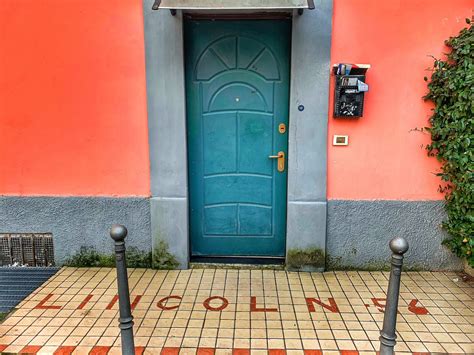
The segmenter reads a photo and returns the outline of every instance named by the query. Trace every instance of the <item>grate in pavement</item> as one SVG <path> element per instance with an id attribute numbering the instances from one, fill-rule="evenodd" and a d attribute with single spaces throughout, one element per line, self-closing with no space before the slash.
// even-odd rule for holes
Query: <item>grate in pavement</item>
<path id="1" fill-rule="evenodd" d="M 13 308 L 32 292 L 40 286 L 58 271 L 60 268 L 52 267 L 0 267 L 0 312 L 8 312 Z"/>

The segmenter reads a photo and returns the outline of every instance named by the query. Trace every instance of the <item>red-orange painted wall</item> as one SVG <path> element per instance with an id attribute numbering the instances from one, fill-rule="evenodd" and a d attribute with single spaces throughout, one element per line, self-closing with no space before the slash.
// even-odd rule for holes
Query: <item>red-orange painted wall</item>
<path id="1" fill-rule="evenodd" d="M 1 0 L 0 5 L 0 195 L 76 195 L 149 196 L 149 163 L 147 129 L 142 0 L 99 1 L 93 0 Z M 372 65 L 367 77 L 371 89 L 367 95 L 364 117 L 354 122 L 332 119 L 332 90 L 330 99 L 328 161 L 328 199 L 395 199 L 414 200 L 443 198 L 437 191 L 439 180 L 433 173 L 438 169 L 437 163 L 428 157 L 421 146 L 429 141 L 429 136 L 410 130 L 426 125 L 431 107 L 421 100 L 427 88 L 423 78 L 432 61 L 428 55 L 440 56 L 444 49 L 443 40 L 457 33 L 464 25 L 464 18 L 471 16 L 474 0 L 334 0 L 332 62 L 368 63 Z M 332 147 L 332 134 L 349 134 L 349 147 Z"/>
<path id="2" fill-rule="evenodd" d="M 429 54 L 439 58 L 445 50 L 444 40 L 466 26 L 465 19 L 471 17 L 474 6 L 474 0 L 334 0 L 334 7 L 332 47 L 331 62 L 368 63 L 372 66 L 367 75 L 370 92 L 366 95 L 364 117 L 354 121 L 350 121 L 332 118 L 333 110 L 332 91 L 334 78 L 331 76 L 331 90 L 328 147 L 328 199 L 357 199 L 430 200 L 444 198 L 437 190 L 440 180 L 434 174 L 440 167 L 434 158 L 428 158 L 423 146 L 429 142 L 429 135 L 411 130 L 427 126 L 431 106 L 423 102 L 422 97 L 426 92 L 426 84 L 422 79 L 430 73 L 425 70 L 433 64 Z M 349 135 L 349 146 L 332 147 L 333 134 Z"/>
<path id="3" fill-rule="evenodd" d="M 141 0 L 100 1 L 94 0 L 1 0 L 0 5 L 0 195 L 149 195 L 149 173 L 143 21 Z"/>

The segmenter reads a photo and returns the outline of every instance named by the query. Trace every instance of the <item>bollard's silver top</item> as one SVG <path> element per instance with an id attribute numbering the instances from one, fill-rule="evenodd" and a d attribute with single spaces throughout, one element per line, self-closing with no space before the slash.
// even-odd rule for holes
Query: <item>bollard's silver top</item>
<path id="1" fill-rule="evenodd" d="M 127 230 L 125 226 L 116 224 L 112 226 L 110 230 L 110 237 L 116 241 L 123 241 L 127 234 Z"/>
<path id="2" fill-rule="evenodd" d="M 403 255 L 409 248 L 408 242 L 404 238 L 400 237 L 395 237 L 390 241 L 389 246 L 393 253 Z"/>

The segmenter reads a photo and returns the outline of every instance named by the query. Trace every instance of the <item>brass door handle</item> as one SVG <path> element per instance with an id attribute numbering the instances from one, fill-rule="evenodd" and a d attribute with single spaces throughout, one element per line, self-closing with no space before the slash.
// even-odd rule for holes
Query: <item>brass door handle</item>
<path id="1" fill-rule="evenodd" d="M 284 153 L 283 152 L 279 152 L 278 155 L 271 155 L 267 158 L 273 159 L 277 159 L 281 157 L 283 153 L 284 156 Z"/>
<path id="2" fill-rule="evenodd" d="M 285 169 L 285 153 L 282 151 L 278 152 L 278 155 L 271 155 L 267 158 L 272 159 L 278 159 L 277 164 L 277 169 L 279 172 L 283 172 Z"/>

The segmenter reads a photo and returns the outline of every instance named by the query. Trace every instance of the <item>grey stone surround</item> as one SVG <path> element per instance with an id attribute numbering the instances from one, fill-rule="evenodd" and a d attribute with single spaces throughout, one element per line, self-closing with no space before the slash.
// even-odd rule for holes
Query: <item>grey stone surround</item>
<path id="1" fill-rule="evenodd" d="M 78 252 L 81 246 L 93 247 L 100 252 L 107 253 L 113 253 L 113 242 L 109 235 L 109 229 L 112 224 L 117 223 L 125 225 L 129 232 L 126 242 L 126 246 L 134 246 L 144 251 L 149 251 L 151 247 L 150 218 L 150 211 L 149 198 L 119 198 L 85 197 L 0 197 L 0 233 L 52 233 L 55 252 L 56 263 L 61 264 L 69 256 Z"/>
<path id="2" fill-rule="evenodd" d="M 324 251 L 326 240 L 326 201 L 327 131 L 332 15 L 332 0 L 316 0 L 314 11 L 306 11 L 300 16 L 295 12 L 293 17 L 291 83 L 289 123 L 287 250 L 312 248 L 316 247 Z M 181 10 L 173 17 L 168 10 L 151 11 L 154 0 L 143 0 L 144 14 L 148 112 L 151 171 L 151 219 L 153 244 L 161 240 L 167 241 L 171 252 L 177 256 L 181 268 L 187 268 L 190 256 L 188 221 L 188 197 L 184 65 L 183 32 L 183 18 Z"/>
<path id="3" fill-rule="evenodd" d="M 442 220 L 446 217 L 443 207 L 443 201 L 355 201 L 329 200 L 328 205 L 327 268 L 344 269 L 348 268 L 377 269 L 388 266 L 390 255 L 388 244 L 390 239 L 396 236 L 401 236 L 406 238 L 409 244 L 409 249 L 405 256 L 405 267 L 414 269 L 431 270 L 462 270 L 462 262 L 440 243 L 447 236 L 440 227 Z"/>

